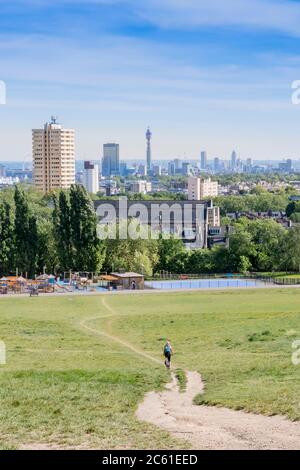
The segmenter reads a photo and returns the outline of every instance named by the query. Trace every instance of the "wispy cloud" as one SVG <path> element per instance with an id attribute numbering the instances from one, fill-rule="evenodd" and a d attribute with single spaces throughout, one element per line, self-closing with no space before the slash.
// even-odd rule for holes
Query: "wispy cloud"
<path id="1" fill-rule="evenodd" d="M 211 25 L 216 26 L 237 26 L 258 29 L 256 28 L 275 30 L 294 35 L 299 36 L 300 32 L 299 28 L 300 20 L 300 6 L 298 2 L 286 0 L 188 0 L 144 0 L 141 2 L 132 2 L 136 7 L 142 17 L 146 19 L 150 22 L 164 28 L 194 28 Z"/>
<path id="2" fill-rule="evenodd" d="M 295 48 L 278 51 L 272 41 L 276 31 L 292 36 L 297 35 L 300 22 L 300 6 L 297 2 L 274 0 L 120 0 L 34 0 L 0 1 L 1 6 L 6 5 L 9 11 L 23 5 L 22 14 L 0 19 L 0 79 L 6 80 L 8 91 L 8 105 L 0 111 L 6 114 L 0 129 L 2 147 L 9 132 L 8 126 L 23 128 L 23 139 L 15 138 L 20 152 L 26 147 L 30 153 L 30 126 L 38 126 L 52 113 L 58 113 L 66 124 L 77 127 L 80 138 L 80 154 L 90 150 L 90 156 L 99 151 L 101 139 L 120 139 L 124 156 L 138 156 L 144 153 L 144 126 L 152 122 L 155 126 L 155 141 L 161 155 L 172 156 L 185 151 L 196 157 L 201 145 L 210 146 L 219 153 L 225 141 L 227 152 L 231 141 L 258 157 L 262 138 L 268 139 L 265 145 L 267 157 L 284 149 L 283 137 L 281 147 L 275 143 L 279 133 L 273 138 L 271 131 L 281 125 L 289 149 L 298 149 L 297 133 L 290 135 L 300 110 L 290 105 L 290 83 L 298 78 L 300 58 Z M 258 29 L 263 39 L 268 38 L 269 47 L 259 46 L 253 33 L 250 46 L 243 42 L 248 30 Z M 24 10 L 29 23 L 22 30 Z M 270 129 L 269 137 L 263 137 L 263 128 Z M 259 133 L 259 138 L 247 139 L 247 135 Z M 213 35 L 226 31 L 220 41 Z M 235 36 L 226 42 L 228 30 Z M 287 38 L 289 45 L 298 39 Z M 5 147 L 11 152 L 10 140 Z M 16 17 L 21 28 L 15 27 Z M 137 144 L 136 133 L 141 137 Z"/>
<path id="3" fill-rule="evenodd" d="M 127 6 L 131 8 L 133 14 L 138 14 L 142 18 L 152 24 L 164 28 L 190 29 L 205 26 L 229 26 L 244 27 L 255 29 L 273 30 L 292 35 L 299 36 L 300 12 L 300 3 L 291 0 L 180 0 L 58 0 L 54 3 L 64 5 L 70 4 L 87 5 L 104 5 Z M 47 0 L 20 0 L 24 3 L 48 6 L 55 2 Z"/>

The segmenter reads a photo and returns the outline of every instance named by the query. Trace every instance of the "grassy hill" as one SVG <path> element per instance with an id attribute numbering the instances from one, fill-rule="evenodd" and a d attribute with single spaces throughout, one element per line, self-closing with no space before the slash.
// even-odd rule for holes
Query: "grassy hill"
<path id="1" fill-rule="evenodd" d="M 177 448 L 184 445 L 169 438 L 167 433 L 137 421 L 134 415 L 137 405 L 147 391 L 161 389 L 169 379 L 168 373 L 156 360 L 160 360 L 164 339 L 169 336 L 174 346 L 176 367 L 200 371 L 206 383 L 206 393 L 195 401 L 269 414 L 284 414 L 293 419 L 300 419 L 300 366 L 294 366 L 291 360 L 293 340 L 300 338 L 300 289 L 258 289 L 252 290 L 97 296 L 74 296 L 0 299 L 0 340 L 5 341 L 7 349 L 7 364 L 0 367 L 0 407 L 1 413 L 0 448 L 18 447 L 32 443 L 93 448 Z"/>

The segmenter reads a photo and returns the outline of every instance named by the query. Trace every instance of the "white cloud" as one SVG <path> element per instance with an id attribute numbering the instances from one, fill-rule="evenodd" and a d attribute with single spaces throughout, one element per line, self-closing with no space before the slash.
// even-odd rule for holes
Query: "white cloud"
<path id="1" fill-rule="evenodd" d="M 4 4 L 17 7 L 18 4 L 26 4 L 34 6 L 55 8 L 60 5 L 75 4 L 88 5 L 112 5 L 119 9 L 118 13 L 122 11 L 122 6 L 130 7 L 133 16 L 138 15 L 141 19 L 161 28 L 172 29 L 196 29 L 203 26 L 224 26 L 277 31 L 299 37 L 300 11 L 300 5 L 298 1 L 290 0 L 54 0 L 21 0 L 17 2 L 4 0 Z"/>
<path id="2" fill-rule="evenodd" d="M 138 2 L 134 0 L 130 2 L 143 18 L 152 23 L 164 28 L 181 28 L 186 29 L 195 28 L 203 26 L 237 26 L 251 28 L 258 28 L 275 30 L 297 36 L 300 34 L 299 28 L 300 20 L 300 7 L 299 3 L 288 0 L 162 0 L 145 0 Z"/>
<path id="3" fill-rule="evenodd" d="M 297 134 L 291 136 L 300 112 L 290 105 L 290 83 L 298 78 L 299 56 L 272 55 L 259 57 L 252 55 L 250 64 L 244 65 L 229 63 L 228 54 L 222 65 L 206 58 L 216 45 L 205 44 L 175 45 L 130 37 L 102 35 L 59 38 L 41 35 L 0 35 L 0 77 L 8 83 L 8 105 L 2 109 L 3 119 L 1 146 L 12 152 L 9 140 L 5 145 L 5 133 L 16 126 L 23 129 L 23 140 L 15 139 L 17 146 L 20 141 L 20 154 L 25 146 L 30 154 L 30 127 L 41 124 L 52 113 L 59 114 L 66 125 L 73 125 L 78 128 L 79 155 L 96 155 L 105 139 L 120 139 L 123 157 L 144 155 L 144 127 L 150 122 L 154 127 L 156 155 L 172 157 L 185 151 L 195 157 L 201 146 L 208 146 L 220 153 L 224 142 L 230 148 L 233 143 L 258 158 L 262 140 L 266 139 L 266 156 L 279 156 L 285 144 L 289 153 L 298 148 Z M 150 22 L 168 28 L 190 28 L 208 24 L 270 27 L 292 32 L 296 19 L 284 13 L 290 9 L 290 2 L 251 0 L 252 12 L 249 0 L 203 1 L 144 0 L 132 2 L 132 8 Z M 280 135 L 282 146 L 276 146 Z M 283 127 L 275 131 L 278 122 Z M 282 9 L 273 9 L 271 3 Z"/>

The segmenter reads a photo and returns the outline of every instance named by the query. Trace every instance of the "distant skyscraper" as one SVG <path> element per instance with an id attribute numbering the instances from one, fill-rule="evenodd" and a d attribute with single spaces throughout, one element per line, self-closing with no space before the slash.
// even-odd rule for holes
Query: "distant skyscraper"
<path id="1" fill-rule="evenodd" d="M 102 171 L 102 175 L 105 176 L 113 176 L 118 175 L 120 174 L 119 151 L 119 144 L 111 143 L 107 143 L 109 144 L 104 144 L 103 149 Z"/>
<path id="2" fill-rule="evenodd" d="M 6 175 L 6 170 L 5 166 L 0 164 L 0 177 L 5 177 Z"/>
<path id="3" fill-rule="evenodd" d="M 189 162 L 183 162 L 182 165 L 182 174 L 185 175 L 189 175 L 191 171 L 190 164 Z"/>
<path id="4" fill-rule="evenodd" d="M 142 165 L 143 164 L 139 165 L 138 170 L 138 175 L 141 176 L 147 176 L 147 168 L 144 164 Z"/>
<path id="5" fill-rule="evenodd" d="M 152 134 L 149 127 L 148 128 L 146 133 L 147 145 L 147 169 L 148 173 L 150 173 L 152 164 L 151 145 L 151 142 Z"/>
<path id="6" fill-rule="evenodd" d="M 160 176 L 162 173 L 162 169 L 161 165 L 154 165 L 153 168 L 153 175 L 156 176 Z"/>
<path id="7" fill-rule="evenodd" d="M 176 168 L 175 167 L 175 163 L 174 161 L 170 161 L 169 163 L 168 161 L 168 174 L 171 175 L 175 175 Z"/>
<path id="8" fill-rule="evenodd" d="M 231 157 L 231 167 L 233 171 L 236 167 L 237 161 L 237 156 L 236 151 L 233 151 Z"/>
<path id="9" fill-rule="evenodd" d="M 87 191 L 91 193 L 96 194 L 99 190 L 99 166 L 89 161 L 85 161 L 84 163 L 83 180 L 83 184 Z"/>
<path id="10" fill-rule="evenodd" d="M 175 160 L 174 158 L 175 172 L 176 173 L 180 173 L 182 169 L 182 161 L 180 159 L 176 158 Z"/>
<path id="11" fill-rule="evenodd" d="M 217 156 L 215 159 L 214 157 L 214 172 L 219 172 L 220 170 L 220 160 Z"/>
<path id="12" fill-rule="evenodd" d="M 202 151 L 201 154 L 201 160 L 200 165 L 202 170 L 205 170 L 207 167 L 207 153 L 206 151 Z"/>
<path id="13" fill-rule="evenodd" d="M 122 176 L 126 176 L 127 170 L 127 166 L 126 162 L 121 162 L 120 165 L 120 175 Z"/>
<path id="14" fill-rule="evenodd" d="M 61 125 L 56 122 L 57 118 L 53 116 L 50 123 L 46 123 L 43 129 L 33 129 L 32 134 L 33 162 L 33 178 L 35 186 L 44 192 L 48 192 L 57 188 L 68 189 L 75 181 L 75 133 L 73 129 L 64 129 Z"/>

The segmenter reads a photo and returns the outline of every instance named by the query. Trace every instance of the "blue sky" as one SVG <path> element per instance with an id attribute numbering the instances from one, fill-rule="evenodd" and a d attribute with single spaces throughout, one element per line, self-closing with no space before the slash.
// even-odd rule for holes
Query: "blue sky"
<path id="1" fill-rule="evenodd" d="M 145 130 L 149 123 L 153 132 L 153 158 L 198 158 L 201 149 L 206 149 L 210 157 L 228 157 L 234 147 L 243 158 L 251 157 L 259 159 L 300 158 L 300 106 L 291 105 L 291 82 L 300 78 L 300 2 L 292 0 L 35 0 L 0 0 L 0 79 L 5 81 L 7 88 L 7 104 L 0 107 L 0 160 L 31 160 L 31 128 L 39 127 L 55 113 L 64 126 L 76 128 L 77 159 L 101 158 L 103 142 L 113 141 L 120 142 L 121 158 L 136 158 L 145 156 Z"/>

